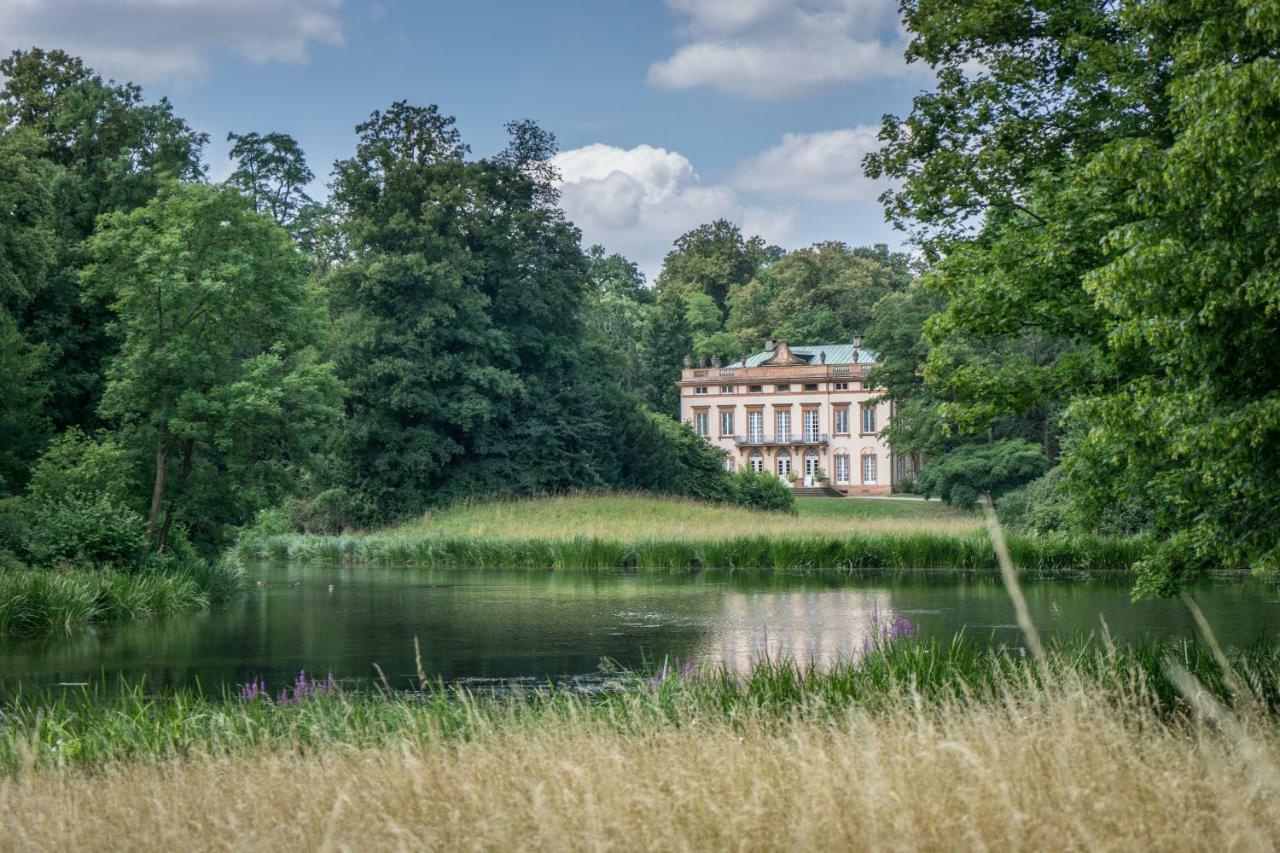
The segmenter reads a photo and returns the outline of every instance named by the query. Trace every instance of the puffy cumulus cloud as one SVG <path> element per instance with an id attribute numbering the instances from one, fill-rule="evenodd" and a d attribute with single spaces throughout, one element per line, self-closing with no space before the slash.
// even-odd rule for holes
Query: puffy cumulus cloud
<path id="1" fill-rule="evenodd" d="M 870 180 L 863 173 L 861 164 L 865 154 L 879 149 L 878 126 L 865 125 L 852 128 L 804 134 L 786 133 L 779 144 L 742 163 L 736 170 L 733 182 L 739 189 L 764 195 L 818 201 L 868 201 L 876 198 L 884 186 L 883 182 Z"/>
<path id="2" fill-rule="evenodd" d="M 904 61 L 905 36 L 898 22 L 896 0 L 667 0 L 667 5 L 686 19 L 679 35 L 686 41 L 673 55 L 650 66 L 647 78 L 652 85 L 668 88 L 707 86 L 740 95 L 765 98 L 793 95 L 835 83 L 860 81 L 918 73 Z"/>
<path id="3" fill-rule="evenodd" d="M 57 0 L 0 0 L 0 50 L 37 47 L 60 48 L 83 58 L 102 73 L 118 78 L 150 82 L 201 77 L 216 54 L 228 51 L 254 63 L 280 62 L 302 63 L 308 60 L 311 47 L 316 44 L 340 45 L 344 34 L 336 13 L 342 0 Z"/>
<path id="4" fill-rule="evenodd" d="M 719 217 L 737 221 L 748 232 L 779 243 L 789 240 L 793 214 L 786 208 L 762 208 L 744 204 L 731 185 L 702 183 L 689 159 L 676 152 L 646 145 L 625 149 L 603 144 L 594 144 L 558 153 L 552 162 L 561 175 L 561 203 L 569 218 L 583 230 L 585 244 L 598 243 L 635 261 L 652 280 L 660 270 L 662 259 L 680 234 Z"/>

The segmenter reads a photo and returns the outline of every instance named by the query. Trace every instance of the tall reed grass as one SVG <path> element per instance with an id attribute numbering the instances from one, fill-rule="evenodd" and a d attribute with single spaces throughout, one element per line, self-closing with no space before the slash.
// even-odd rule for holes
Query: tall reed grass
<path id="1" fill-rule="evenodd" d="M 754 536 L 706 540 L 648 539 L 627 542 L 600 538 L 530 539 L 455 538 L 393 532 L 338 536 L 283 535 L 240 541 L 236 552 L 242 559 L 314 564 L 483 568 L 642 568 L 695 569 L 706 568 L 878 570 L 945 569 L 986 572 L 998 570 L 995 551 L 985 530 L 963 534 L 925 533 L 882 533 L 841 536 Z M 1009 536 L 1009 548 L 1021 570 L 1042 574 L 1126 572 L 1146 550 L 1145 540 L 1079 536 Z"/>
<path id="2" fill-rule="evenodd" d="M 0 573 L 0 635 L 26 636 L 70 631 L 87 624 L 127 620 L 198 609 L 230 600 L 243 588 L 244 570 L 233 558 L 214 563 L 196 562 L 169 569 L 133 572 L 52 571 L 28 569 Z"/>

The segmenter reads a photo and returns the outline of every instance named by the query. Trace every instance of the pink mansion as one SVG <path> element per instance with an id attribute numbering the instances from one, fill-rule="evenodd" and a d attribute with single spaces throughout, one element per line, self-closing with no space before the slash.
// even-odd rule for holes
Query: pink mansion
<path id="1" fill-rule="evenodd" d="M 891 451 L 880 435 L 890 416 L 890 403 L 871 403 L 883 390 L 867 387 L 864 378 L 876 361 L 873 353 L 863 349 L 858 338 L 851 343 L 791 347 L 786 341 L 766 344 L 766 349 L 728 365 L 685 366 L 680 379 L 680 416 L 700 435 L 729 454 L 725 464 L 733 470 L 741 466 L 772 472 L 798 487 L 824 487 L 846 495 L 890 493 L 894 484 Z"/>

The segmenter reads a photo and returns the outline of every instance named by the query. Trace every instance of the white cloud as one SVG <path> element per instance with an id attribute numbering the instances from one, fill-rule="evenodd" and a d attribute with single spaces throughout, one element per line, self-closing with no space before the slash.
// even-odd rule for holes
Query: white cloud
<path id="1" fill-rule="evenodd" d="M 598 243 L 635 261 L 651 279 L 656 278 L 662 259 L 676 238 L 686 231 L 720 217 L 738 222 L 748 233 L 759 234 L 772 242 L 785 243 L 791 235 L 792 213 L 786 208 L 761 208 L 745 204 L 729 184 L 703 184 L 689 160 L 677 152 L 645 145 L 624 149 L 599 143 L 558 153 L 552 162 L 561 174 L 561 202 L 570 219 L 582 229 L 586 244 Z"/>
<path id="2" fill-rule="evenodd" d="M 231 52 L 252 63 L 306 63 L 313 44 L 340 45 L 344 34 L 336 13 L 342 0 L 83 0 L 0 0 L 0 49 L 59 48 L 84 58 L 86 62 L 108 76 L 146 82 L 189 79 L 203 76 L 217 53 Z"/>
<path id="3" fill-rule="evenodd" d="M 779 144 L 749 159 L 736 169 L 733 184 L 741 190 L 770 196 L 819 201 L 868 201 L 876 198 L 884 187 L 884 182 L 869 180 L 862 172 L 862 161 L 865 155 L 879 148 L 878 126 L 865 125 L 852 128 L 804 134 L 786 133 Z"/>
<path id="4" fill-rule="evenodd" d="M 771 98 L 793 95 L 836 83 L 864 81 L 920 73 L 904 61 L 905 36 L 898 22 L 896 0 L 667 0 L 667 5 L 687 19 L 681 33 L 686 42 L 673 55 L 650 66 L 647 78 L 652 85 L 668 88 L 706 86 L 749 97 Z"/>

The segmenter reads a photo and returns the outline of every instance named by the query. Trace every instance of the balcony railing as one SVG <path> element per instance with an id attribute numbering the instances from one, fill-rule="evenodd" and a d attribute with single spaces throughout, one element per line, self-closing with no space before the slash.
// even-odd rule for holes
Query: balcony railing
<path id="1" fill-rule="evenodd" d="M 744 435 L 737 435 L 732 438 L 736 446 L 793 445 L 827 445 L 830 437 L 824 433 L 805 433 L 783 434 L 778 435 L 759 433 Z"/>

